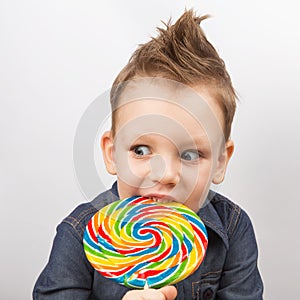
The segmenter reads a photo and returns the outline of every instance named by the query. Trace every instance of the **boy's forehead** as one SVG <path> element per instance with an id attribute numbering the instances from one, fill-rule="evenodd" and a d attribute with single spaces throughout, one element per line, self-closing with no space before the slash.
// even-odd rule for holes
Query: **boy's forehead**
<path id="1" fill-rule="evenodd" d="M 119 111 L 117 115 L 116 122 L 125 121 L 131 114 L 136 120 L 131 124 L 143 124 L 143 120 L 148 125 L 149 129 L 170 126 L 175 123 L 187 128 L 188 127 L 201 127 L 210 136 L 223 135 L 222 122 L 223 124 L 223 115 L 218 103 L 210 95 L 203 87 L 196 87 L 192 88 L 186 85 L 168 79 L 155 77 L 156 78 L 138 78 L 127 83 L 123 91 L 118 104 Z M 151 118 L 153 122 L 149 122 Z M 170 119 L 168 122 L 166 118 Z"/>
<path id="2" fill-rule="evenodd" d="M 216 99 L 212 95 L 215 93 L 210 93 L 208 86 L 202 85 L 196 85 L 192 87 L 173 80 L 159 77 L 142 77 L 131 80 L 125 83 L 123 91 L 121 94 L 116 108 L 119 108 L 125 104 L 139 100 L 156 99 L 167 103 L 176 104 L 183 109 L 191 113 L 199 119 L 203 117 L 203 112 L 210 114 L 214 114 L 210 117 L 219 119 L 220 116 L 215 114 L 221 112 L 221 119 L 222 119 L 222 111 Z"/>

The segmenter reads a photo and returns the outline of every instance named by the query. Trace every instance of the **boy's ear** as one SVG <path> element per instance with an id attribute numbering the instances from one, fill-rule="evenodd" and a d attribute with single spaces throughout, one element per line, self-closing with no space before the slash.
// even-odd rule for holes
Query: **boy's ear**
<path id="1" fill-rule="evenodd" d="M 223 150 L 219 156 L 216 170 L 215 171 L 212 181 L 215 184 L 220 184 L 224 179 L 226 171 L 227 166 L 230 159 L 233 153 L 234 149 L 234 144 L 232 140 L 228 140 L 225 145 L 224 149 Z"/>
<path id="2" fill-rule="evenodd" d="M 116 172 L 115 165 L 113 157 L 114 143 L 111 131 L 107 131 L 102 135 L 101 142 L 101 147 L 105 165 L 107 170 L 109 174 L 114 175 L 116 175 Z"/>

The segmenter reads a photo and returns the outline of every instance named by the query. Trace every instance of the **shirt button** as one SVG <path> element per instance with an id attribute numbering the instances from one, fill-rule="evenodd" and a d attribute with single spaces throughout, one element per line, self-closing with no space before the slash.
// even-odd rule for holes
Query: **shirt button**
<path id="1" fill-rule="evenodd" d="M 203 299 L 206 300 L 212 299 L 213 295 L 214 294 L 212 289 L 211 288 L 207 288 L 203 293 Z"/>

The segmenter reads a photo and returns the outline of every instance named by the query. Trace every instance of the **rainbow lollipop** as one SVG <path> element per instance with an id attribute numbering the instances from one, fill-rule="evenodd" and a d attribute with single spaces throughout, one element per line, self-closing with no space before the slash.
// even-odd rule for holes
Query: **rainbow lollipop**
<path id="1" fill-rule="evenodd" d="M 133 197 L 111 203 L 100 210 L 91 218 L 84 233 L 83 242 L 85 253 L 92 266 L 102 275 L 128 287 L 135 288 L 143 288 L 147 282 L 148 287 L 157 288 L 183 280 L 198 268 L 204 257 L 207 246 L 207 233 L 204 225 L 198 216 L 184 205 L 177 203 L 158 203 L 151 199 L 143 197 Z"/>

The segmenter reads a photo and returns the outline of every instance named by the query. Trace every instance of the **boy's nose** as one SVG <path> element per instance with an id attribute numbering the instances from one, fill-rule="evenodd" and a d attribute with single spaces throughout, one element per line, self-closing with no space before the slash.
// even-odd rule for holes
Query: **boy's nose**
<path id="1" fill-rule="evenodd" d="M 178 183 L 180 179 L 180 167 L 181 169 L 180 161 L 177 160 L 167 156 L 155 155 L 155 156 L 151 158 L 150 162 L 151 168 L 150 178 L 152 181 L 162 183 L 160 184 L 175 186 L 173 185 L 179 184 Z"/>

